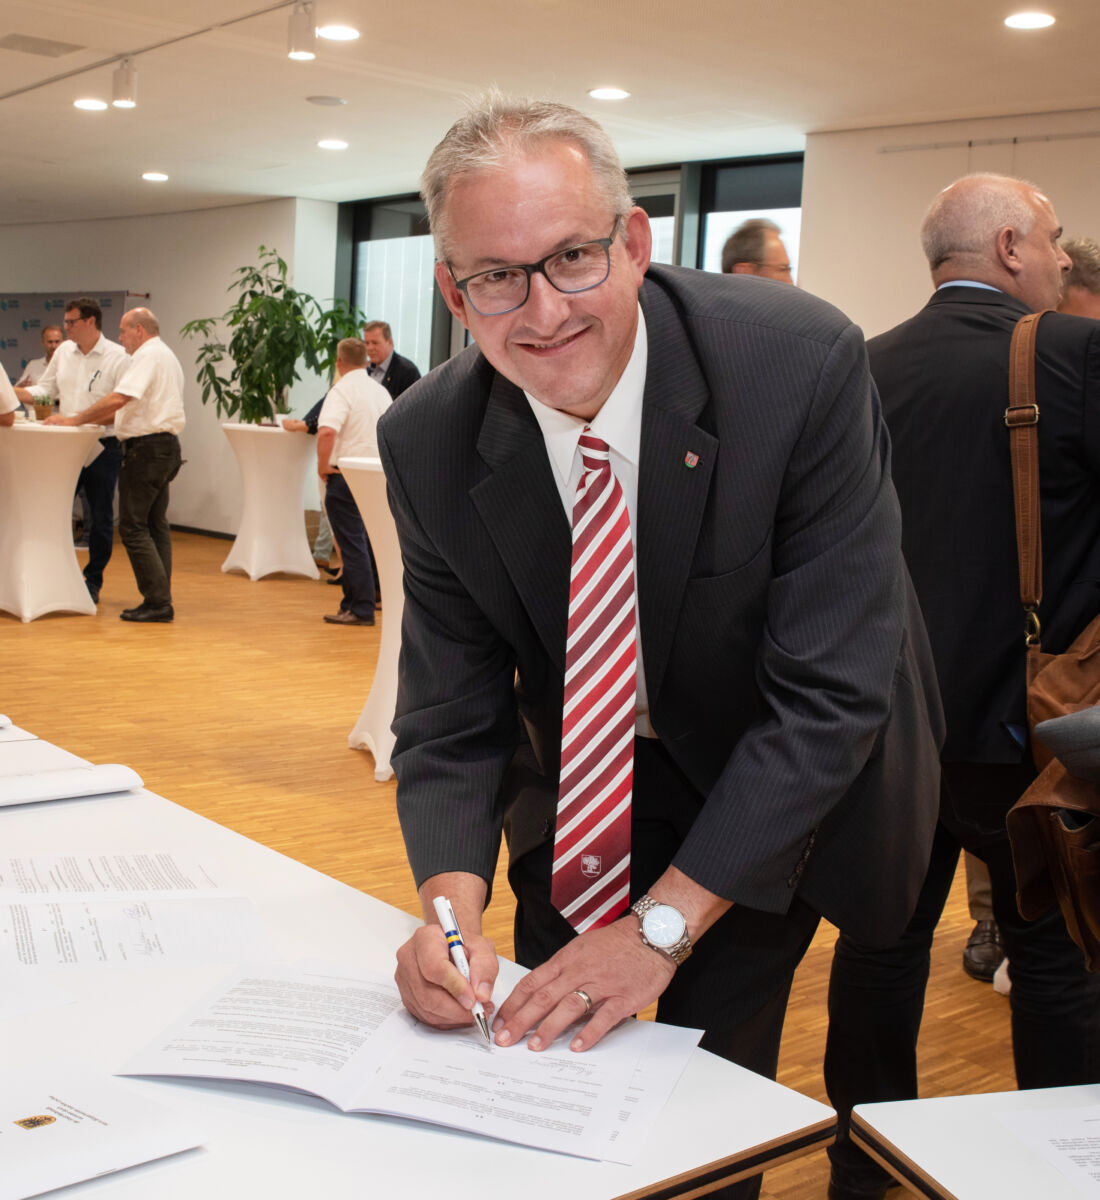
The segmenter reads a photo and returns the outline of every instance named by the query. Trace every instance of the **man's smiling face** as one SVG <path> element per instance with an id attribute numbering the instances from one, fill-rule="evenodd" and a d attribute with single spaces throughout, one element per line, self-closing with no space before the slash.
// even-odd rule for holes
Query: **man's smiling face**
<path id="1" fill-rule="evenodd" d="M 437 263 L 436 278 L 450 310 L 467 326 L 485 356 L 500 373 L 546 405 L 590 420 L 607 399 L 631 357 L 637 323 L 637 293 L 649 263 L 651 240 L 647 216 L 638 207 L 631 210 L 617 226 L 608 279 L 595 288 L 570 295 L 557 291 L 543 274 L 533 273 L 527 303 L 503 315 L 483 316 L 472 307 L 453 282 L 487 269 L 537 262 L 556 251 L 605 237 L 617 217 L 599 192 L 585 154 L 569 141 L 554 141 L 527 155 L 506 157 L 501 167 L 457 177 L 448 188 L 446 206 L 451 274 L 446 263 Z"/>

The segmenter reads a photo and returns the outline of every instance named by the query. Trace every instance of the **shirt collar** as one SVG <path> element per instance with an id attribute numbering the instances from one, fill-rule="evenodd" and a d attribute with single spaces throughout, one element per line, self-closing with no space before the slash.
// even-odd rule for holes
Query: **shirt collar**
<path id="1" fill-rule="evenodd" d="M 648 340 L 644 316 L 639 304 L 638 319 L 633 350 L 629 361 L 613 390 L 594 418 L 588 421 L 543 404 L 528 392 L 524 393 L 541 430 L 551 462 L 560 480 L 569 484 L 580 435 L 586 425 L 617 454 L 637 469 L 640 457 L 641 418 L 648 356 Z"/>
<path id="2" fill-rule="evenodd" d="M 993 291 L 998 292 L 1002 290 L 991 285 L 977 281 L 967 280 L 951 280 L 941 284 L 936 288 L 937 292 L 945 288 L 959 286 Z"/>

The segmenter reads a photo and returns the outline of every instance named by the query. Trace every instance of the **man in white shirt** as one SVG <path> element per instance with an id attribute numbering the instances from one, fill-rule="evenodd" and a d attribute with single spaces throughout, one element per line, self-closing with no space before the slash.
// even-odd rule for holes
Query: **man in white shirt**
<path id="1" fill-rule="evenodd" d="M 147 308 L 134 308 L 122 316 L 119 339 L 132 358 L 113 391 L 91 407 L 70 416 L 51 417 L 47 423 L 75 425 L 115 419 L 116 432 L 122 447 L 122 463 L 119 478 L 120 532 L 144 602 L 121 613 L 123 621 L 164 624 L 174 619 L 171 594 L 171 545 L 167 511 L 170 483 L 182 465 L 178 435 L 184 427 L 183 372 L 176 355 L 160 340 L 158 320 Z"/>
<path id="2" fill-rule="evenodd" d="M 0 427 L 13 425 L 16 411 L 19 406 L 19 402 L 3 368 L 0 363 Z"/>
<path id="3" fill-rule="evenodd" d="M 64 331 L 59 325 L 47 325 L 41 331 L 41 341 L 45 352 L 44 356 L 29 361 L 24 368 L 22 376 L 17 382 L 17 386 L 27 387 L 39 382 L 54 354 L 64 340 Z"/>
<path id="4" fill-rule="evenodd" d="M 391 397 L 382 385 L 369 377 L 367 370 L 367 347 L 360 339 L 348 338 L 338 344 L 336 366 L 337 380 L 326 396 L 318 421 L 317 445 L 318 465 L 324 496 L 324 505 L 343 559 L 342 600 L 337 614 L 324 616 L 325 622 L 343 625 L 374 625 L 375 586 L 366 533 L 360 513 L 346 481 L 336 465 L 341 456 L 377 457 L 376 422 L 391 402 Z"/>
<path id="5" fill-rule="evenodd" d="M 28 387 L 16 387 L 16 395 L 25 405 L 45 400 L 59 401 L 61 417 L 71 417 L 94 406 L 114 389 L 129 361 L 122 347 L 104 337 L 101 331 L 102 311 L 97 301 L 90 297 L 76 297 L 65 304 L 64 323 L 69 339 L 58 346 L 39 381 Z M 104 571 L 112 553 L 114 529 L 114 497 L 121 460 L 119 442 L 111 430 L 100 441 L 102 452 L 80 472 L 77 489 L 85 488 L 91 512 L 91 527 L 88 531 L 89 558 L 84 570 L 85 581 L 93 600 L 98 602 Z"/>

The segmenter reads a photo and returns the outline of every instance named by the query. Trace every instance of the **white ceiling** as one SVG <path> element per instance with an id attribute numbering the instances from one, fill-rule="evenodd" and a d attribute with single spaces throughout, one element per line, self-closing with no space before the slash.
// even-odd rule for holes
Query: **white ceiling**
<path id="1" fill-rule="evenodd" d="M 318 42 L 318 59 L 304 64 L 286 59 L 288 5 L 264 13 L 274 0 L 86 0 L 0 0 L 0 40 L 11 35 L 51 39 L 81 47 L 53 58 L 0 47 L 0 115 L 5 169 L 0 176 L 0 224 L 174 211 L 290 195 L 335 201 L 413 191 L 427 155 L 460 110 L 462 98 L 494 82 L 507 91 L 552 96 L 594 113 L 612 134 L 628 167 L 798 149 L 813 131 L 1007 114 L 1100 107 L 1100 4 L 1095 0 L 1050 0 L 1057 25 L 1031 35 L 1007 30 L 1002 17 L 1031 4 L 1002 0 L 824 0 L 523 0 L 412 0 L 403 5 L 370 0 L 317 0 L 318 22 L 341 20 L 359 27 L 365 36 L 353 43 Z M 111 99 L 111 64 L 58 80 L 65 74 L 220 23 L 223 27 L 137 55 L 138 108 L 81 113 L 71 103 L 82 94 Z M 626 102 L 589 101 L 587 89 L 610 82 L 632 91 Z M 321 108 L 305 102 L 312 93 L 346 97 L 340 108 Z M 315 143 L 327 135 L 350 142 L 346 152 L 322 152 Z M 153 168 L 171 175 L 169 183 L 148 184 L 139 177 Z"/>

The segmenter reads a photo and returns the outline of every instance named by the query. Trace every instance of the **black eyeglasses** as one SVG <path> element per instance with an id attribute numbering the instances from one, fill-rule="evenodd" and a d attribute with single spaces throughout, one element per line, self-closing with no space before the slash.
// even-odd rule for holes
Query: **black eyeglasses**
<path id="1" fill-rule="evenodd" d="M 556 252 L 535 263 L 500 267 L 477 273 L 462 280 L 457 279 L 451 266 L 447 264 L 455 285 L 466 297 L 475 311 L 481 315 L 502 315 L 524 305 L 529 297 L 531 276 L 536 273 L 542 274 L 555 289 L 566 294 L 582 292 L 599 286 L 608 278 L 610 271 L 610 250 L 618 231 L 621 217 L 617 216 L 609 237 L 579 244 Z"/>

